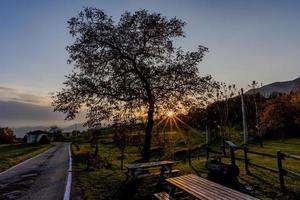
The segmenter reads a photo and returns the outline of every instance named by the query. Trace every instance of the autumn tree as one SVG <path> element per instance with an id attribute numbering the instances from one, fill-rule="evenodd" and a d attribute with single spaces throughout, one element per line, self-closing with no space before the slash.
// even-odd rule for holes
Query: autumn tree
<path id="1" fill-rule="evenodd" d="M 120 118 L 127 113 L 146 113 L 147 122 L 142 157 L 144 161 L 148 161 L 150 157 L 151 138 L 154 121 L 154 114 L 163 109 L 177 108 L 181 109 L 203 98 L 204 94 L 207 90 L 211 76 L 200 77 L 198 67 L 208 49 L 200 45 L 196 51 L 185 52 L 179 47 L 174 47 L 174 39 L 184 37 L 184 22 L 176 18 L 169 19 L 158 13 L 150 13 L 145 10 L 139 10 L 133 13 L 125 12 L 117 23 L 101 10 L 94 8 L 86 8 L 68 21 L 70 33 L 74 39 L 73 43 L 66 48 L 69 53 L 69 62 L 75 64 L 72 72 L 64 83 L 64 88 L 54 96 L 55 111 L 60 111 L 67 114 L 66 119 L 73 119 L 83 107 L 87 110 L 87 126 L 99 126 L 103 120 L 109 120 L 113 118 Z"/>
<path id="2" fill-rule="evenodd" d="M 12 129 L 7 127 L 0 127 L 0 144 L 8 144 L 16 142 L 16 138 L 14 134 Z"/>
<path id="3" fill-rule="evenodd" d="M 262 128 L 266 131 L 277 131 L 281 134 L 281 138 L 283 139 L 285 134 L 284 134 L 286 127 L 293 125 L 293 117 L 291 103 L 291 96 L 289 95 L 284 94 L 274 98 L 272 98 L 266 101 L 264 108 L 260 116 L 260 120 L 262 123 Z"/>
<path id="4" fill-rule="evenodd" d="M 300 88 L 298 89 L 292 94 L 291 101 L 293 111 L 294 111 L 293 115 L 295 120 L 294 119 L 296 125 L 300 126 Z"/>

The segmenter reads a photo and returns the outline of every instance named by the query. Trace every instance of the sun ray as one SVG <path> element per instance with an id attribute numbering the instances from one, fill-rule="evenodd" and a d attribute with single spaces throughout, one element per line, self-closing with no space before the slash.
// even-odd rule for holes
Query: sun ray
<path id="1" fill-rule="evenodd" d="M 161 124 L 162 122 L 166 120 L 166 118 L 163 118 L 159 120 L 158 123 L 157 123 L 152 127 L 155 128 Z"/>
<path id="2" fill-rule="evenodd" d="M 185 126 L 191 130 L 196 133 L 199 133 L 199 131 L 190 126 L 176 116 L 173 117 L 175 118 L 180 122 L 185 125 Z"/>
<path id="3" fill-rule="evenodd" d="M 182 130 L 178 125 L 175 119 L 173 117 L 174 123 L 176 127 L 179 131 L 178 131 L 183 139 L 185 144 L 187 143 L 185 142 L 187 142 Z"/>

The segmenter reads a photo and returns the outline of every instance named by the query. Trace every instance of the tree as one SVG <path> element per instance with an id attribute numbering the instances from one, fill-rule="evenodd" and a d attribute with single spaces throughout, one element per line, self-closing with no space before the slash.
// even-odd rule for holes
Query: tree
<path id="1" fill-rule="evenodd" d="M 132 133 L 131 124 L 131 123 L 135 123 L 131 121 L 125 121 L 122 123 L 118 123 L 113 125 L 114 131 L 114 135 L 113 139 L 115 143 L 120 151 L 120 156 L 117 158 L 120 158 L 121 162 L 121 170 L 123 170 L 123 165 L 125 157 L 125 150 L 129 139 L 129 135 Z"/>
<path id="2" fill-rule="evenodd" d="M 63 141 L 62 129 L 55 125 L 51 126 L 48 130 L 49 134 L 48 134 L 52 139 L 54 141 Z"/>
<path id="3" fill-rule="evenodd" d="M 9 144 L 14 143 L 16 142 L 16 138 L 14 134 L 12 129 L 7 127 L 0 127 L 0 144 Z"/>
<path id="4" fill-rule="evenodd" d="M 75 42 L 66 48 L 70 57 L 69 62 L 75 65 L 73 72 L 69 75 L 64 83 L 65 87 L 55 95 L 54 100 L 55 111 L 60 111 L 67 114 L 66 119 L 73 119 L 83 106 L 87 109 L 87 126 L 99 126 L 103 120 L 109 120 L 113 118 L 120 118 L 127 113 L 141 114 L 145 112 L 147 116 L 147 124 L 145 130 L 145 136 L 142 159 L 147 162 L 150 158 L 151 137 L 154 121 L 154 113 L 161 109 L 176 108 L 181 109 L 185 106 L 189 106 L 194 101 L 201 99 L 209 85 L 210 76 L 200 77 L 197 65 L 202 61 L 204 54 L 209 50 L 205 47 L 199 46 L 197 51 L 185 53 L 180 47 L 176 48 L 173 44 L 175 38 L 184 36 L 183 28 L 186 23 L 176 18 L 167 19 L 158 13 L 150 13 L 145 10 L 139 10 L 133 13 L 125 12 L 117 24 L 101 10 L 94 8 L 86 8 L 77 15 L 68 21 L 70 32 Z"/>
<path id="5" fill-rule="evenodd" d="M 293 117 L 291 103 L 291 96 L 289 95 L 284 94 L 272 99 L 267 100 L 265 104 L 264 108 L 260 116 L 260 120 L 262 125 L 262 128 L 267 131 L 279 131 L 283 140 L 284 136 L 284 131 L 289 127 L 293 126 Z"/>
<path id="6" fill-rule="evenodd" d="M 250 99 L 251 97 L 252 102 L 254 102 L 255 114 L 255 128 L 260 139 L 260 147 L 263 147 L 263 139 L 261 129 L 260 114 L 261 110 L 260 106 L 261 100 L 261 96 L 262 96 L 259 91 L 259 86 L 258 82 L 254 80 L 247 86 L 250 88 L 249 95 Z M 262 84 L 260 85 L 261 87 L 262 85 Z"/>
<path id="7" fill-rule="evenodd" d="M 217 87 L 215 87 L 213 91 L 214 91 L 212 97 L 211 95 L 211 100 L 215 103 L 217 110 L 219 125 L 221 128 L 222 131 L 224 127 L 228 126 L 228 122 L 230 109 L 229 110 L 230 104 L 229 106 L 230 101 L 233 97 L 237 95 L 236 87 L 235 84 L 229 85 L 223 82 L 219 82 Z"/>
<path id="8" fill-rule="evenodd" d="M 300 125 L 300 88 L 298 89 L 291 95 L 292 97 L 291 102 L 294 113 L 293 111 L 293 115 L 295 119 L 295 125 L 296 123 L 299 127 Z"/>
<path id="9" fill-rule="evenodd" d="M 229 108 L 229 100 L 235 96 L 236 94 L 236 89 L 235 84 L 229 85 L 223 82 L 219 82 L 217 87 L 214 88 L 214 92 L 211 99 L 215 102 L 219 119 L 219 123 L 218 125 L 220 133 L 219 133 L 222 140 L 222 150 L 224 155 L 226 155 L 225 146 L 225 130 L 223 130 L 227 127 L 228 128 Z"/>

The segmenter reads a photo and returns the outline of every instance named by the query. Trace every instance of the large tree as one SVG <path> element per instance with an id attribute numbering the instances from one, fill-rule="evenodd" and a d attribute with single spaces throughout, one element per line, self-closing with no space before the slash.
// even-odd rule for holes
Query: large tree
<path id="1" fill-rule="evenodd" d="M 291 105 L 291 96 L 286 94 L 283 94 L 276 97 L 277 98 L 272 98 L 266 101 L 264 105 L 264 108 L 260 115 L 260 119 L 262 126 L 263 124 L 262 128 L 266 131 L 278 131 L 281 135 L 282 139 L 283 139 L 285 135 L 284 134 L 289 127 L 293 127 L 294 120 L 293 117 L 293 109 Z"/>
<path id="2" fill-rule="evenodd" d="M 13 131 L 11 128 L 5 127 L 0 127 L 0 144 L 8 144 L 15 143 L 17 141 Z"/>
<path id="3" fill-rule="evenodd" d="M 87 111 L 87 126 L 98 126 L 103 120 L 107 120 L 124 117 L 129 113 L 140 116 L 144 111 L 147 118 L 147 124 L 145 130 L 145 137 L 142 158 L 147 162 L 150 158 L 151 136 L 154 122 L 154 114 L 161 109 L 177 108 L 181 109 L 200 99 L 207 90 L 211 76 L 200 77 L 197 65 L 201 62 L 204 55 L 209 49 L 200 45 L 197 51 L 185 52 L 179 47 L 174 47 L 174 39 L 185 36 L 183 30 L 185 23 L 177 18 L 167 18 L 158 13 L 150 13 L 145 10 L 139 10 L 133 13 L 125 12 L 117 23 L 101 10 L 94 8 L 86 8 L 68 21 L 70 32 L 74 39 L 73 43 L 66 48 L 70 57 L 69 62 L 75 66 L 72 72 L 64 83 L 65 87 L 55 95 L 54 102 L 55 110 L 67 113 L 67 119 L 73 119 L 83 106 Z"/>

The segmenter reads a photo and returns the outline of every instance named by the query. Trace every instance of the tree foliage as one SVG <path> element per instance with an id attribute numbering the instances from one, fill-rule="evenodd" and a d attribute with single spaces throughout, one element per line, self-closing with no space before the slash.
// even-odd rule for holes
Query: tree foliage
<path id="1" fill-rule="evenodd" d="M 16 138 L 14 134 L 12 129 L 7 127 L 0 127 L 0 144 L 9 144 L 14 143 L 16 142 Z"/>
<path id="2" fill-rule="evenodd" d="M 87 8 L 68 21 L 70 32 L 74 39 L 74 43 L 67 47 L 70 57 L 69 62 L 74 64 L 74 70 L 67 78 L 64 88 L 55 96 L 54 101 L 55 110 L 67 113 L 67 119 L 73 119 L 83 106 L 87 111 L 87 126 L 99 126 L 103 120 L 121 119 L 128 114 L 132 116 L 143 114 L 147 114 L 147 125 L 145 131 L 144 160 L 149 160 L 150 156 L 151 135 L 153 126 L 154 113 L 162 109 L 181 109 L 194 103 L 203 98 L 209 86 L 210 76 L 200 77 L 197 64 L 202 61 L 204 54 L 209 50 L 205 47 L 199 46 L 197 51 L 185 52 L 179 47 L 174 47 L 174 38 L 184 37 L 184 22 L 176 18 L 169 19 L 158 13 L 150 13 L 145 10 L 139 10 L 133 13 L 125 12 L 117 23 L 101 10 L 94 8 Z"/>
<path id="3" fill-rule="evenodd" d="M 273 131 L 279 132 L 281 136 L 281 138 L 284 138 L 285 132 L 290 129 L 293 124 L 293 119 L 291 103 L 291 97 L 290 95 L 282 94 L 284 95 L 279 95 L 278 97 L 267 100 L 264 106 L 263 112 L 261 114 L 260 119 L 264 132 L 268 132 Z"/>

